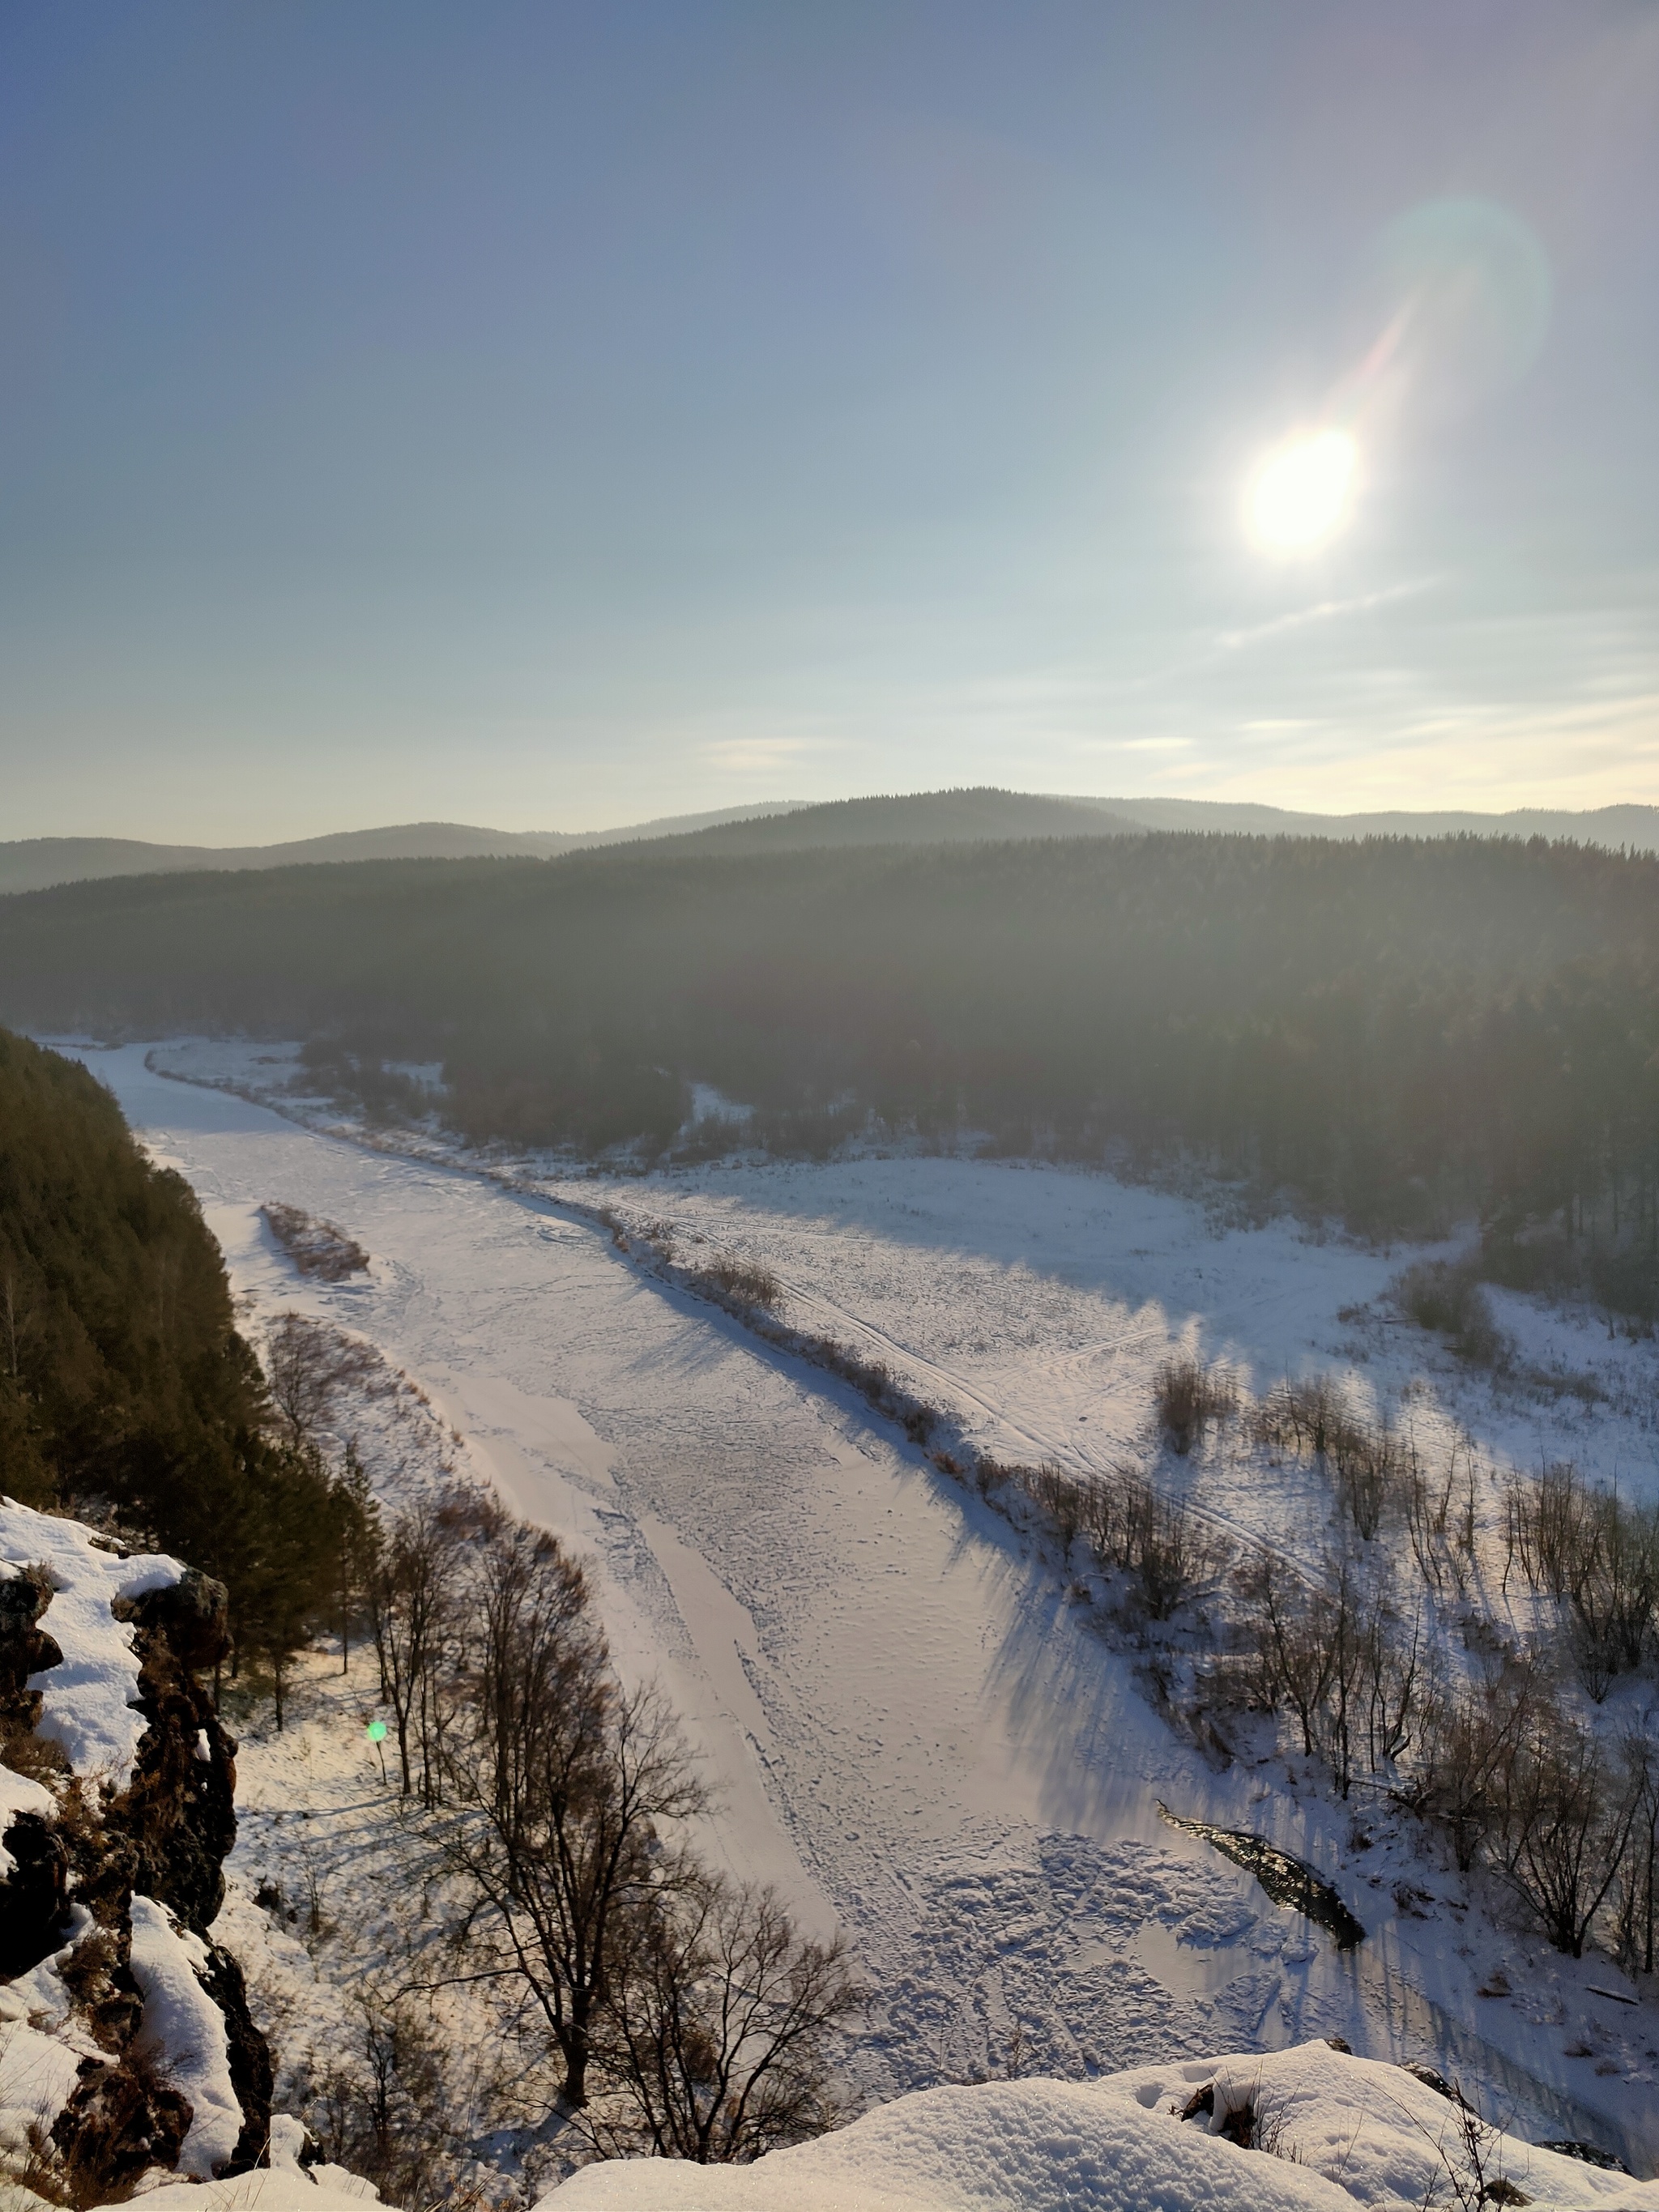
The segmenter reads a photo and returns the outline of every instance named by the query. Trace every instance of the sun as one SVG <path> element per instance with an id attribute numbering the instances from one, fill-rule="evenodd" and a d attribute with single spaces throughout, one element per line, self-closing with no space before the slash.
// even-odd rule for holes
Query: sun
<path id="1" fill-rule="evenodd" d="M 1315 550 L 1334 535 L 1346 521 L 1358 471 L 1358 453 L 1354 440 L 1343 431 L 1329 428 L 1292 436 L 1265 458 L 1250 482 L 1245 506 L 1249 534 L 1262 550 L 1289 555 Z"/>

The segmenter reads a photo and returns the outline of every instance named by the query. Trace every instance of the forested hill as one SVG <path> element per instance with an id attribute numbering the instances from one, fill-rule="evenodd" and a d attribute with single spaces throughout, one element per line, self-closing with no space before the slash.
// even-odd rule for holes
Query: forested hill
<path id="1" fill-rule="evenodd" d="M 852 846 L 957 843 L 1044 838 L 1142 834 L 1140 825 L 1094 802 L 980 787 L 903 795 L 870 797 L 805 806 L 758 818 L 703 828 L 680 842 L 701 851 L 738 854 Z"/>
<path id="2" fill-rule="evenodd" d="M 1423 1224 L 1468 1205 L 1613 1241 L 1634 1268 L 1650 1267 L 1659 1169 L 1659 860 L 1574 845 L 1479 840 L 1335 842 L 1146 834 L 982 845 L 715 854 L 687 840 L 540 861 L 398 863 L 85 884 L 0 902 L 0 1011 L 14 1020 L 143 1036 L 204 1027 L 312 1038 L 324 1060 L 442 1059 L 455 1122 L 471 1135 L 594 1146 L 635 1136 L 667 1144 L 696 1079 L 761 1107 L 775 1141 L 820 1146 L 868 1110 L 895 1129 L 988 1132 L 999 1146 L 1100 1158 L 1110 1144 L 1192 1151 L 1218 1167 L 1377 1226 Z"/>
<path id="3" fill-rule="evenodd" d="M 331 1489 L 317 1468 L 270 1439 L 264 1383 L 252 1352 L 237 1333 L 221 1254 L 184 1179 L 147 1161 L 131 1135 L 113 1099 L 82 1066 L 0 1030 L 0 1492 L 27 1504 L 75 1507 L 95 1518 L 109 1513 L 134 1541 L 179 1553 L 228 1584 L 239 1650 L 267 1650 L 319 1581 L 331 1523 Z"/>
<path id="4" fill-rule="evenodd" d="M 126 1486 L 137 1465 L 210 1453 L 216 1432 L 249 1418 L 252 1403 L 219 1253 L 183 1180 L 150 1166 L 131 1139 L 114 1101 L 81 1066 L 0 1031 L 0 1479 L 8 1494 L 37 1505 L 94 1491 L 107 1495 Z"/>
<path id="5" fill-rule="evenodd" d="M 0 842 L 0 895 L 80 881 L 165 872 L 246 869 L 371 860 L 522 856 L 544 858 L 589 847 L 694 832 L 708 826 L 750 818 L 773 811 L 763 805 L 658 819 L 624 828 L 583 833 L 513 832 L 444 822 L 390 825 L 262 847 L 221 848 L 155 844 L 131 839 L 93 836 L 45 837 Z"/>

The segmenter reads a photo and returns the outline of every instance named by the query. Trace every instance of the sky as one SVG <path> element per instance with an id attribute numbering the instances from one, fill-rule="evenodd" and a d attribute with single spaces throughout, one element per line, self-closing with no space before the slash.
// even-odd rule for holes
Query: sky
<path id="1" fill-rule="evenodd" d="M 577 830 L 701 808 L 977 783 L 1078 793 L 1249 799 L 1318 811 L 1659 799 L 1659 0 L 712 0 L 567 6 L 562 0 L 0 0 L 0 838 L 85 833 L 240 844 L 418 818 Z M 1260 542 L 1257 471 L 1287 440 L 1338 433 L 1352 473 L 1334 529 L 1294 552 Z"/>

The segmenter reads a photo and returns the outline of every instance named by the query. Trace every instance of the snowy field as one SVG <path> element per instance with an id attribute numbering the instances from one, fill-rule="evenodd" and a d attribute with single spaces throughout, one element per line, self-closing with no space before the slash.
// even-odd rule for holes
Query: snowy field
<path id="1" fill-rule="evenodd" d="M 548 1163 L 493 1163 L 545 1191 L 509 1188 L 435 1144 L 375 1149 L 301 1127 L 243 1098 L 156 1077 L 139 1047 L 85 1054 L 152 1147 L 198 1188 L 251 1321 L 295 1305 L 372 1340 L 461 1433 L 460 1455 L 526 1514 L 567 1534 L 595 1565 L 601 1611 L 624 1672 L 661 1674 L 722 1787 L 716 1847 L 736 1871 L 775 1881 L 806 1921 L 846 1927 L 878 1997 L 862 2087 L 873 2097 L 1007 2069 L 1079 2076 L 1221 2048 L 1266 2049 L 1331 2033 L 1378 2057 L 1425 2057 L 1458 2074 L 1523 2133 L 1620 2135 L 1644 2171 L 1659 2157 L 1659 2100 L 1648 2011 L 1596 1993 L 1612 1970 L 1508 1939 L 1512 1996 L 1477 1997 L 1495 1956 L 1451 1879 L 1424 1874 L 1405 1903 L 1348 1843 L 1349 1809 L 1295 1795 L 1251 1766 L 1217 1773 L 1158 1721 L 1049 1565 L 823 1374 L 797 1367 L 707 1304 L 642 1276 L 560 1194 L 774 1268 L 790 1321 L 881 1356 L 991 1450 L 1089 1468 L 1148 1452 L 1152 1370 L 1176 1343 L 1229 1360 L 1254 1387 L 1318 1366 L 1410 1411 L 1429 1439 L 1467 1429 L 1490 1466 L 1562 1456 L 1651 1492 L 1653 1350 L 1506 1299 L 1499 1316 L 1536 1366 L 1595 1374 L 1601 1401 L 1469 1382 L 1378 1304 L 1403 1258 L 1306 1242 L 1285 1226 L 1216 1233 L 1199 1205 L 1085 1173 L 928 1158 L 720 1169 L 562 1188 Z M 1371 1932 L 1358 1953 L 1341 1954 L 1208 1849 L 1160 1820 L 1158 1799 L 1182 1814 L 1259 1832 L 1318 1865 Z M 1297 1476 L 1213 1453 L 1189 1471 L 1201 1504 L 1243 1530 L 1294 1543 L 1325 1510 Z M 335 1220 L 374 1255 L 368 1277 L 331 1286 L 297 1276 L 257 1214 L 273 1198 Z M 319 1761 L 361 1795 L 362 1741 Z"/>

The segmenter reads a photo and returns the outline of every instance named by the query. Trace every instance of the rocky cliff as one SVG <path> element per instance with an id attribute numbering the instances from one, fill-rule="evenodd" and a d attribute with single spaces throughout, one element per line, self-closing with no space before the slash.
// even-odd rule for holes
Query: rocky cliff
<path id="1" fill-rule="evenodd" d="M 125 2195 L 155 2168 L 199 2179 L 236 2174 L 265 2161 L 270 2132 L 270 2055 L 249 2014 L 240 1966 L 210 1932 L 223 1896 L 222 1863 L 235 1837 L 234 1742 L 221 1727 L 202 1678 L 228 1650 L 224 1588 L 165 1556 L 132 1554 L 80 1524 L 0 1501 L 0 2168 L 56 2201 L 88 2204 Z"/>

